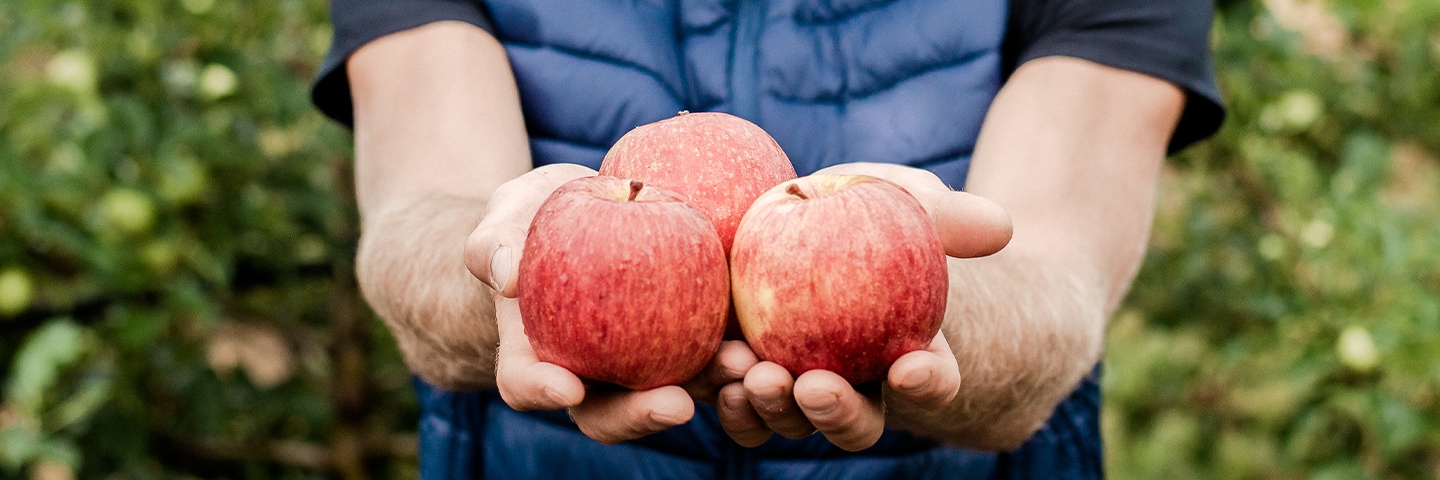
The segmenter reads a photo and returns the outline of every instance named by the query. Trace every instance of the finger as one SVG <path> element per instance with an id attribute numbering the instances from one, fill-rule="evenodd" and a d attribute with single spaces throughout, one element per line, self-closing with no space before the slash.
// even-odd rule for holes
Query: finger
<path id="1" fill-rule="evenodd" d="M 639 438 L 688 422 L 694 415 L 694 403 L 682 388 L 675 386 L 666 386 L 650 390 L 594 392 L 585 401 L 570 409 L 570 415 L 583 433 L 601 443 L 612 444 Z"/>
<path id="2" fill-rule="evenodd" d="M 789 373 L 781 366 L 772 362 L 759 362 L 747 372 L 743 384 L 750 402 L 756 412 L 772 430 L 785 437 L 795 439 L 813 434 L 816 430 L 797 405 L 793 396 L 793 380 Z"/>
<path id="3" fill-rule="evenodd" d="M 747 448 L 759 446 L 769 439 L 773 435 L 773 431 L 769 428 L 750 403 L 743 384 L 739 383 L 730 383 L 719 390 L 717 401 L 717 415 L 723 430 L 738 444 Z"/>
<path id="4" fill-rule="evenodd" d="M 717 394 L 720 389 L 728 384 L 741 381 L 750 368 L 760 361 L 744 341 L 723 341 L 711 361 L 701 373 L 683 386 L 695 400 L 711 403 L 715 403 Z"/>
<path id="5" fill-rule="evenodd" d="M 930 171 L 898 164 L 855 162 L 836 165 L 816 171 L 814 175 L 830 174 L 837 175 L 865 175 L 881 178 L 896 184 L 907 190 L 912 192 L 920 190 L 950 190 L 940 178 Z"/>
<path id="6" fill-rule="evenodd" d="M 924 409 L 933 410 L 946 406 L 955 398 L 960 388 L 962 379 L 959 373 L 957 360 L 943 334 L 938 334 L 926 349 L 910 352 L 902 356 L 891 366 L 887 378 L 892 392 L 906 401 Z"/>
<path id="7" fill-rule="evenodd" d="M 874 445 L 883 433 L 885 423 L 883 403 L 878 397 L 868 397 L 859 393 L 837 374 L 823 370 L 811 370 L 797 378 L 794 385 L 796 402 L 809 420 L 831 443 L 847 451 L 858 451 Z"/>
<path id="8" fill-rule="evenodd" d="M 577 405 L 584 399 L 585 391 L 581 380 L 567 369 L 554 364 L 539 361 L 526 336 L 519 315 L 518 300 L 499 297 L 496 302 L 497 324 L 500 338 L 496 369 L 496 384 L 502 399 L 513 408 L 520 411 L 533 410 L 556 410 Z"/>
<path id="9" fill-rule="evenodd" d="M 467 239 L 464 254 L 464 262 L 472 274 L 506 297 L 516 297 L 515 280 L 518 275 L 518 266 L 529 225 L 539 207 L 554 190 L 570 180 L 596 174 L 590 168 L 572 164 L 552 164 L 535 169 L 498 187 L 488 201 L 486 215 Z"/>
<path id="10" fill-rule="evenodd" d="M 998 204 L 986 198 L 965 192 L 945 190 L 922 190 L 912 192 L 929 214 L 935 223 L 948 256 L 959 258 L 975 258 L 993 254 L 1004 248 L 1009 242 L 1013 233 L 1013 226 L 1008 213 Z"/>
<path id="11" fill-rule="evenodd" d="M 935 222 L 947 255 L 958 258 L 969 258 L 985 256 L 998 252 L 1008 243 L 1013 233 L 1013 227 L 1008 213 L 998 204 L 988 199 L 970 193 L 951 190 L 939 177 L 926 170 L 900 165 L 876 163 L 848 163 L 825 168 L 814 174 L 854 174 L 875 176 L 893 182 L 906 190 L 919 201 Z"/>

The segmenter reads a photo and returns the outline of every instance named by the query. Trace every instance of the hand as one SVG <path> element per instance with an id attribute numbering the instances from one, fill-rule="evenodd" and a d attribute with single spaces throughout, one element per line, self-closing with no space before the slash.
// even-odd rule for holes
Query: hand
<path id="1" fill-rule="evenodd" d="M 726 385 L 720 390 L 717 406 L 722 426 L 738 444 L 757 447 L 775 433 L 790 438 L 800 438 L 818 431 L 843 450 L 856 451 L 870 447 L 880 438 L 886 424 L 885 409 L 880 389 L 864 392 L 858 391 L 836 373 L 820 370 L 805 372 L 795 379 L 781 366 L 772 362 L 760 362 L 748 370 L 742 383 Z M 1003 209 L 993 202 L 968 193 L 951 191 L 934 175 L 927 171 L 897 165 L 855 163 L 826 168 L 815 174 L 863 174 L 886 179 L 903 187 L 918 200 L 936 223 L 947 255 L 962 258 L 990 255 L 1002 249 L 1009 241 L 1012 231 L 1009 217 Z M 886 378 L 885 393 L 922 409 L 933 410 L 946 406 L 957 396 L 961 383 L 958 363 L 942 330 L 926 349 L 908 353 L 892 364 Z"/>
<path id="2" fill-rule="evenodd" d="M 688 422 L 694 414 L 694 400 L 712 401 L 723 384 L 738 384 L 748 369 L 759 361 L 743 342 L 734 341 L 724 342 L 708 367 L 684 386 L 666 386 L 644 391 L 598 388 L 586 385 L 579 377 L 562 367 L 538 360 L 525 333 L 519 309 L 517 282 L 520 261 L 529 225 L 544 200 L 561 185 L 576 178 L 595 175 L 595 171 L 579 165 L 557 164 L 538 168 L 500 186 L 489 201 L 490 210 L 468 238 L 465 247 L 465 262 L 470 273 L 493 288 L 499 337 L 496 385 L 503 400 L 518 411 L 566 409 L 584 434 L 603 443 L 612 444 L 649 435 Z"/>

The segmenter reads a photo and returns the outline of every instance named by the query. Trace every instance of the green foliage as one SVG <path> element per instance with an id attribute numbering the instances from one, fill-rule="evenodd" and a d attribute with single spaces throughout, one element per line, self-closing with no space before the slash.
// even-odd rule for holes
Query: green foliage
<path id="1" fill-rule="evenodd" d="M 321 0 L 283 0 L 243 4 L 200 0 L 14 0 L 0 4 L 0 203 L 0 417 L 0 478 L 315 477 L 337 475 L 413 476 L 413 398 L 392 340 L 364 309 L 351 277 L 356 221 L 348 191 L 349 136 L 313 112 L 305 91 L 330 36 Z M 1173 160 L 1166 171 L 1150 255 L 1126 306 L 1112 324 L 1105 376 L 1105 426 L 1110 473 L 1116 478 L 1434 478 L 1440 470 L 1440 361 L 1440 167 L 1440 2 L 1271 0 L 1265 3 L 1223 2 L 1215 27 L 1216 67 L 1231 113 L 1221 134 Z"/>
<path id="2" fill-rule="evenodd" d="M 1231 2 L 1215 18 L 1216 69 L 1229 104 L 1229 120 L 1219 136 L 1173 160 L 1166 172 L 1150 254 L 1124 311 L 1113 322 L 1108 346 L 1104 417 L 1110 471 L 1115 478 L 1434 478 L 1440 470 L 1440 366 L 1434 354 L 1440 347 L 1440 122 L 1440 3 L 1399 2 L 1271 0 L 1261 4 Z"/>
<path id="3" fill-rule="evenodd" d="M 357 222 L 348 190 L 349 135 L 318 115 L 308 102 L 308 83 L 330 38 L 324 2 L 304 0 L 240 3 L 205 0 L 14 0 L 0 4 L 0 172 L 0 370 L 0 478 L 146 478 L 190 475 L 238 478 L 319 478 L 344 469 L 403 474 L 412 459 L 414 401 L 404 368 L 382 327 L 364 312 L 351 275 Z M 336 444 L 361 445 L 359 449 L 331 449 Z"/>

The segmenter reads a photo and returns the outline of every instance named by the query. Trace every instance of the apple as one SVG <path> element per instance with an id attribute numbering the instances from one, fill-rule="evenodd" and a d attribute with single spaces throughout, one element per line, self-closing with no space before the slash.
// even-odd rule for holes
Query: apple
<path id="1" fill-rule="evenodd" d="M 891 364 L 905 353 L 927 347 L 940 329 L 948 292 L 947 261 L 937 228 L 917 200 L 899 186 L 885 180 L 861 175 L 815 175 L 785 182 L 761 194 L 739 223 L 730 258 L 733 301 L 743 335 L 759 358 L 780 364 L 795 376 L 818 368 L 834 372 L 853 384 L 883 380 Z"/>
<path id="2" fill-rule="evenodd" d="M 725 329 L 729 295 L 727 262 L 717 234 L 702 214 L 685 203 L 680 195 L 629 179 L 597 176 L 577 179 L 563 185 L 543 202 L 532 221 L 519 267 L 518 298 L 524 328 L 539 360 L 557 364 L 584 378 L 603 381 L 638 390 L 681 383 L 695 376 L 716 353 Z"/>
<path id="3" fill-rule="evenodd" d="M 632 178 L 685 195 L 690 205 L 700 210 L 711 221 L 718 233 L 725 251 L 729 251 L 738 223 L 753 200 L 770 187 L 797 176 L 786 154 L 769 134 L 753 123 L 729 114 L 713 112 L 693 113 L 681 112 L 678 116 L 638 127 L 622 136 L 606 154 L 599 169 L 601 175 Z"/>

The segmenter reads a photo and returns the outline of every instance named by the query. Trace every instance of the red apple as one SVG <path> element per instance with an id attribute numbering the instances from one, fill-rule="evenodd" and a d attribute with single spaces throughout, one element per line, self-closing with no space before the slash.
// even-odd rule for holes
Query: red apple
<path id="1" fill-rule="evenodd" d="M 539 360 L 563 366 L 579 376 L 641 390 L 681 383 L 695 376 L 716 353 L 725 327 L 729 288 L 726 258 L 714 229 L 699 211 L 685 204 L 680 195 L 628 179 L 596 176 L 578 179 L 561 186 L 540 206 L 531 225 L 519 267 L 519 304 L 525 330 Z"/>
<path id="2" fill-rule="evenodd" d="M 819 175 L 790 180 L 767 191 L 756 200 L 739 224 L 730 259 L 734 305 L 744 337 L 759 358 L 777 363 L 796 375 L 815 369 L 830 370 L 854 384 L 883 380 L 891 364 L 903 354 L 926 347 L 940 329 L 948 291 L 947 259 L 936 227 L 918 201 L 899 186 L 878 178 L 855 175 Z"/>
<path id="3" fill-rule="evenodd" d="M 599 169 L 601 175 L 632 178 L 685 195 L 690 205 L 700 210 L 715 226 L 725 250 L 729 251 L 739 221 L 753 200 L 770 187 L 797 176 L 787 156 L 771 136 L 758 126 L 744 119 L 724 113 L 693 113 L 681 112 L 678 116 L 638 127 L 621 137 L 607 153 Z"/>

